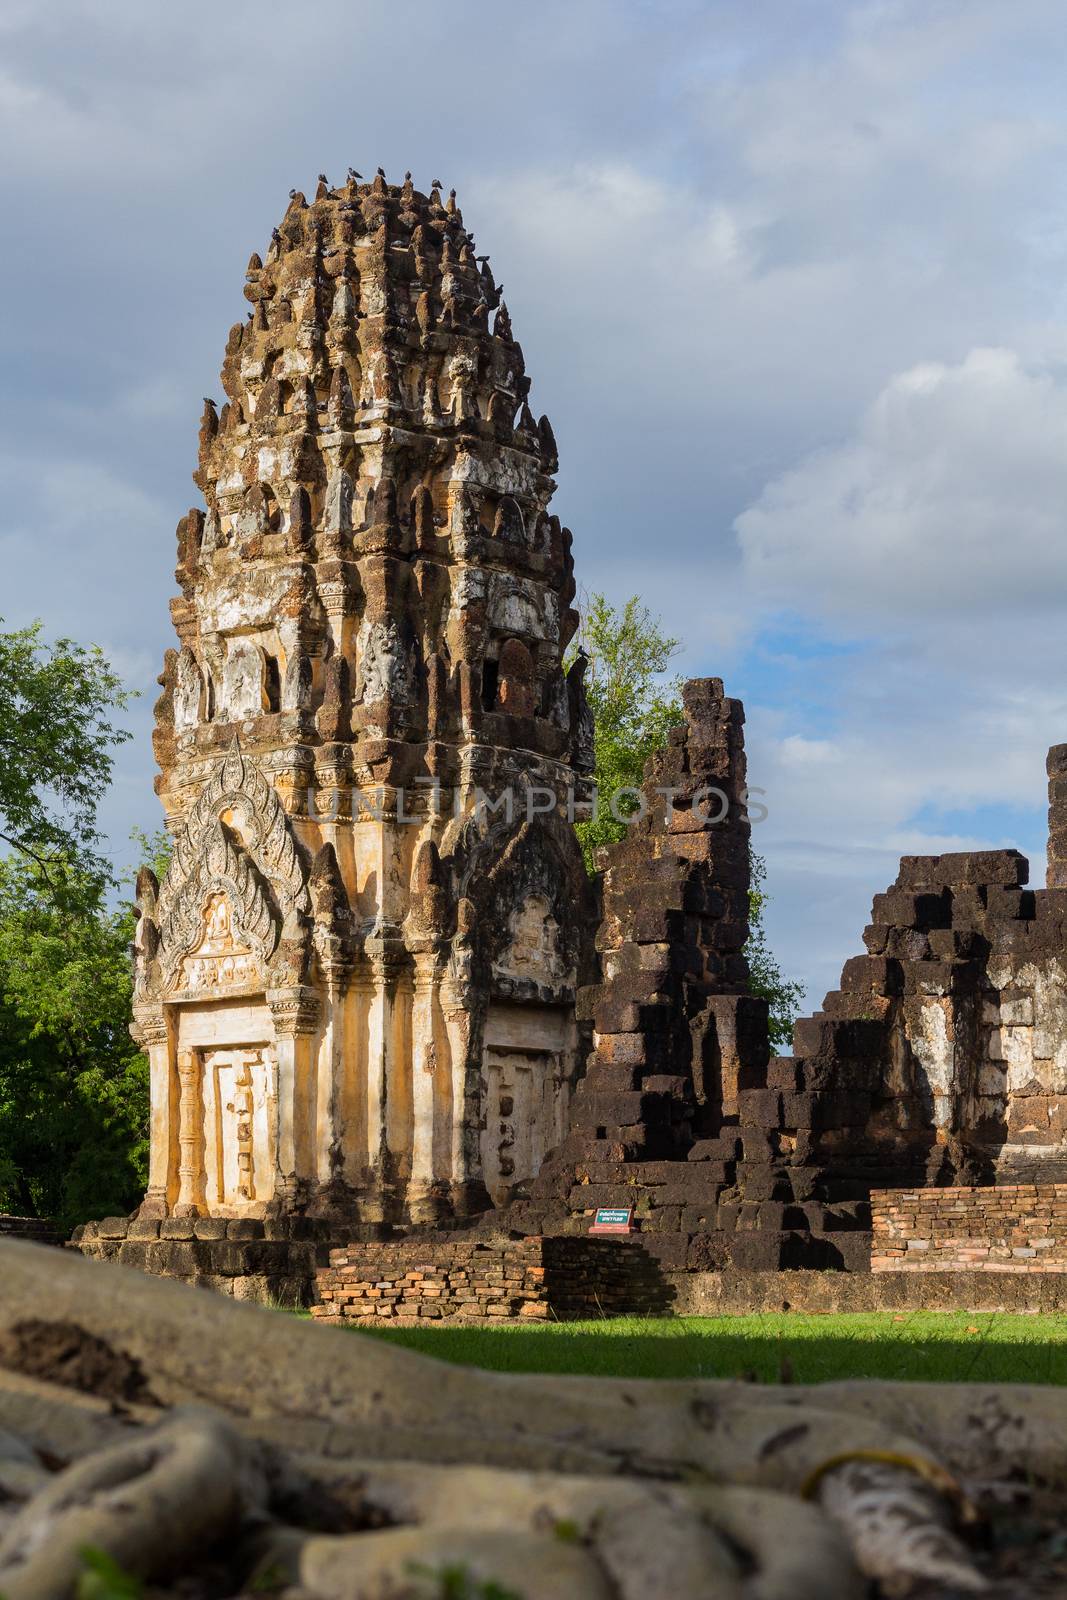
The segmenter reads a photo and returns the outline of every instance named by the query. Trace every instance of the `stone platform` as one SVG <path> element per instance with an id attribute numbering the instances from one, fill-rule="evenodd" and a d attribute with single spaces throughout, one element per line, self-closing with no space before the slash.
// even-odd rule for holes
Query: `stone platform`
<path id="1" fill-rule="evenodd" d="M 26 1217 L 0 1213 L 0 1238 L 14 1238 L 25 1242 L 58 1245 L 62 1242 L 61 1234 L 50 1220 L 33 1217 Z"/>
<path id="2" fill-rule="evenodd" d="M 1026 1274 L 993 1274 L 979 1270 L 912 1273 L 809 1270 L 785 1271 L 725 1271 L 717 1272 L 669 1273 L 664 1276 L 673 1295 L 672 1314 L 680 1316 L 738 1316 L 790 1312 L 821 1314 L 884 1312 L 1067 1313 L 1067 1271 Z"/>
<path id="3" fill-rule="evenodd" d="M 884 1311 L 1067 1312 L 1067 1270 L 1001 1272 L 931 1269 L 923 1271 L 759 1270 L 678 1271 L 664 1265 L 648 1247 L 656 1237 L 591 1238 L 587 1236 L 532 1237 L 507 1240 L 457 1234 L 379 1242 L 337 1242 L 327 1224 L 300 1219 L 265 1222 L 204 1219 L 145 1222 L 116 1217 L 77 1229 L 70 1245 L 93 1259 L 108 1260 L 255 1302 L 310 1307 L 315 1318 L 337 1322 L 385 1319 L 397 1322 L 591 1320 L 619 1315 L 726 1316 L 782 1312 L 835 1313 Z"/>
<path id="4" fill-rule="evenodd" d="M 1056 1313 L 1067 1311 L 1067 1273 L 996 1275 L 975 1271 L 934 1271 L 922 1275 L 824 1270 L 661 1272 L 639 1239 L 532 1238 L 491 1243 L 465 1239 L 348 1246 L 331 1252 L 329 1266 L 318 1270 L 314 1318 L 331 1322 L 385 1322 L 402 1325 L 498 1321 L 595 1320 L 621 1315 L 678 1316 L 746 1316 L 790 1312 L 817 1314 L 934 1311 Z"/>
<path id="5" fill-rule="evenodd" d="M 69 1243 L 90 1258 L 115 1262 L 251 1301 L 305 1306 L 311 1302 L 316 1270 L 325 1264 L 338 1238 L 329 1223 L 300 1218 L 268 1220 L 211 1218 L 149 1220 L 109 1218 L 76 1228 Z"/>

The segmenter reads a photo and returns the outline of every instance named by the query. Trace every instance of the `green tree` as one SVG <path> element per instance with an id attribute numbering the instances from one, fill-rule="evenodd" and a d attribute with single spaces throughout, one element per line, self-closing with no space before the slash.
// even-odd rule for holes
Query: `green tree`
<path id="1" fill-rule="evenodd" d="M 0 841 L 37 864 L 48 884 L 52 867 L 63 863 L 106 875 L 97 828 L 97 800 L 112 781 L 113 749 L 131 736 L 112 720 L 131 698 L 99 649 L 61 639 L 50 645 L 44 641 L 41 622 L 20 630 L 0 633 Z"/>
<path id="2" fill-rule="evenodd" d="M 761 856 L 750 850 L 749 937 L 745 950 L 749 966 L 751 990 L 767 1000 L 769 1009 L 769 1035 L 772 1048 L 779 1050 L 791 1046 L 793 1024 L 803 1003 L 805 991 L 802 983 L 785 979 L 769 946 L 764 919 L 764 910 L 769 898 L 766 889 L 766 864 Z"/>
<path id="3" fill-rule="evenodd" d="M 681 678 L 668 672 L 680 642 L 664 634 L 659 620 L 633 595 L 619 611 L 600 593 L 589 595 L 570 661 L 581 648 L 589 660 L 584 681 L 595 728 L 595 781 L 600 800 L 595 818 L 575 825 L 589 872 L 595 871 L 596 851 L 623 838 L 627 825 L 612 814 L 609 798 L 620 790 L 640 788 L 647 759 L 666 744 L 670 728 L 685 720 L 680 697 Z M 768 944 L 763 915 L 767 899 L 765 862 L 752 851 L 749 902 L 750 937 L 746 949 L 753 991 L 769 1001 L 771 1045 L 779 1048 L 787 1044 L 804 993 L 802 984 L 785 980 Z M 625 812 L 636 807 L 623 801 L 615 809 Z"/>
<path id="4" fill-rule="evenodd" d="M 63 1224 L 131 1208 L 145 1180 L 148 1102 L 147 1065 L 128 1034 L 132 987 L 128 951 L 133 929 L 133 908 L 114 909 L 107 898 L 115 886 L 97 826 L 97 802 L 111 780 L 114 749 L 129 736 L 113 719 L 130 698 L 101 652 L 64 639 L 48 646 L 38 625 L 0 635 L 0 840 L 9 850 L 0 860 L 0 1207 L 53 1218 Z"/>
<path id="5" fill-rule="evenodd" d="M 54 1218 L 64 1229 L 89 1218 L 129 1211 L 142 1193 L 147 1176 L 148 1064 L 129 1035 L 132 984 L 128 950 L 135 922 L 132 907 L 108 909 L 101 874 L 74 870 L 53 855 L 46 872 L 32 859 L 12 857 L 0 863 L 0 1209 Z"/>
<path id="6" fill-rule="evenodd" d="M 568 667 L 581 649 L 588 659 L 584 685 L 594 724 L 595 782 L 599 797 L 596 817 L 576 825 L 588 870 L 593 873 L 596 851 L 623 838 L 627 825 L 612 814 L 610 801 L 620 790 L 640 788 L 646 760 L 665 745 L 670 727 L 684 720 L 680 698 L 681 678 L 667 675 L 669 664 L 680 648 L 678 641 L 663 634 L 659 622 L 635 595 L 630 598 L 620 612 L 600 593 L 589 595 Z M 636 802 L 621 798 L 616 809 L 625 813 L 636 808 Z"/>

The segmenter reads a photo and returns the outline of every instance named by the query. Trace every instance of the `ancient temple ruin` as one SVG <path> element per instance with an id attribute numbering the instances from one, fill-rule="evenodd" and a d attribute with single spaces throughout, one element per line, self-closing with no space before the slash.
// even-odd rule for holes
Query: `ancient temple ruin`
<path id="1" fill-rule="evenodd" d="M 796 1024 L 792 1056 L 770 1056 L 765 1000 L 752 993 L 746 958 L 750 850 L 742 708 L 714 678 L 685 685 L 683 721 L 648 766 L 641 814 L 588 878 L 572 826 L 588 798 L 594 750 L 580 651 L 564 669 L 578 624 L 569 534 L 548 510 L 557 462 L 551 427 L 531 415 L 523 357 L 486 258 L 477 256 L 454 200 L 377 178 L 293 199 L 265 255 L 248 264 L 249 319 L 231 330 L 222 375 L 226 404 L 204 406 L 196 480 L 206 504 L 178 524 L 177 651 L 168 652 L 156 714 L 157 781 L 174 847 L 163 883 L 141 873 L 136 951 L 135 1027 L 151 1058 L 151 1177 L 139 1215 L 92 1224 L 78 1236 L 82 1250 L 242 1293 L 310 1298 L 317 1271 L 325 1314 L 366 1314 L 384 1274 L 404 1315 L 440 1315 L 443 1302 L 507 1313 L 500 1285 L 527 1279 L 529 1306 L 663 1307 L 675 1276 L 722 1269 L 869 1268 L 875 1203 L 876 1263 L 957 1257 L 935 1229 L 985 1228 L 989 1263 L 1021 1272 L 1067 1256 L 1058 1217 L 1067 1216 L 1067 745 L 1051 750 L 1048 887 L 1028 889 L 1026 861 L 1014 850 L 906 858 L 822 1010 Z M 619 1248 L 586 1237 L 598 1206 L 632 1208 L 637 1234 Z M 332 1246 L 336 1279 L 321 1278 Z"/>
<path id="2" fill-rule="evenodd" d="M 577 627 L 569 533 L 548 510 L 558 458 L 550 423 L 532 416 L 524 360 L 499 289 L 452 196 L 386 183 L 383 176 L 293 198 L 264 255 L 250 258 L 245 294 L 253 309 L 230 331 L 222 373 L 225 404 L 204 403 L 196 481 L 205 503 L 180 521 L 174 623 L 181 648 L 168 652 L 156 714 L 157 783 L 174 849 L 163 883 L 141 873 L 136 957 L 136 1032 L 151 1057 L 151 1176 L 141 1218 L 300 1214 L 374 1227 L 464 1214 L 505 1198 L 561 1138 L 584 1049 L 574 1001 L 589 966 L 588 882 L 569 820 L 588 788 L 592 735 L 579 660 L 566 673 L 563 659 Z"/>

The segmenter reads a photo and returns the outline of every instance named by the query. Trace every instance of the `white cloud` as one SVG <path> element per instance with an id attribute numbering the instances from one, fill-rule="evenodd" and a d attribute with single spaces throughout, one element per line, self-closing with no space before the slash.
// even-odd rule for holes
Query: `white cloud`
<path id="1" fill-rule="evenodd" d="M 14 401 L 5 419 L 3 610 L 104 642 L 138 675 L 168 646 L 174 520 L 187 506 L 200 394 L 213 392 L 227 327 L 243 314 L 242 267 L 284 209 L 287 189 L 356 165 L 456 183 L 466 219 L 503 280 L 534 385 L 533 404 L 551 414 L 563 456 L 558 512 L 574 528 L 579 581 L 621 600 L 636 589 L 686 643 L 685 668 L 719 674 L 748 702 L 752 781 L 767 788 L 771 815 L 758 836 L 771 864 L 772 924 L 785 964 L 823 986 L 856 948 L 871 894 L 892 877 L 902 840 L 1001 840 L 1002 828 L 933 810 L 1040 802 L 1043 746 L 1067 733 L 1062 653 L 1064 396 L 1056 362 L 1067 364 L 1067 127 L 1062 108 L 1062 0 L 863 0 L 835 5 L 553 0 L 509 14 L 493 4 L 322 0 L 313 44 L 298 61 L 270 6 L 188 4 L 151 17 L 133 0 L 76 0 L 53 12 L 13 0 L 1 15 L 0 123 L 10 155 L 0 179 L 7 212 L 24 218 L 0 264 L 9 319 L 1 349 Z M 807 619 L 810 649 L 774 672 L 749 648 L 770 613 L 787 607 Z M 145 737 L 124 751 L 114 804 L 144 822 L 153 808 Z M 864 641 L 831 669 L 819 656 L 820 629 Z M 282 85 L 266 113 L 264 85 Z"/>
<path id="2" fill-rule="evenodd" d="M 1046 372 L 1025 369 L 1014 351 L 976 348 L 960 364 L 924 363 L 899 374 L 881 391 L 851 440 L 816 453 L 772 482 L 735 522 L 747 571 L 758 594 L 833 617 L 846 629 L 881 621 L 890 628 L 908 627 L 917 614 L 949 613 L 953 625 L 968 616 L 1062 607 L 1067 579 L 1067 388 Z"/>

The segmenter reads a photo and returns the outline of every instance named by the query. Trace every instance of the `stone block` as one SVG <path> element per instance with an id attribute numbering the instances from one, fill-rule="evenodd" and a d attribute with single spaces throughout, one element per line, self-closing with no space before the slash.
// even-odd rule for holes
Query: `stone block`
<path id="1" fill-rule="evenodd" d="M 685 1266 L 688 1253 L 689 1240 L 687 1236 L 680 1233 L 670 1234 L 641 1235 L 641 1245 L 646 1254 L 663 1269 L 679 1269 Z"/>
<path id="2" fill-rule="evenodd" d="M 162 1239 L 151 1247 L 150 1269 L 158 1275 L 179 1278 L 191 1282 L 198 1278 L 202 1269 L 194 1242 Z"/>
<path id="3" fill-rule="evenodd" d="M 130 1223 L 128 1218 L 122 1217 L 107 1217 L 99 1221 L 96 1226 L 97 1236 L 101 1239 L 125 1239 L 128 1235 Z"/>
<path id="4" fill-rule="evenodd" d="M 989 885 L 986 890 L 986 907 L 989 918 L 994 921 L 1031 920 L 1034 916 L 1036 911 L 1034 892 L 1030 890 L 1005 888 L 997 885 Z"/>
<path id="5" fill-rule="evenodd" d="M 194 1237 L 198 1240 L 209 1240 L 216 1241 L 225 1239 L 228 1225 L 227 1219 L 215 1217 L 198 1217 L 193 1219 Z"/>
<path id="6" fill-rule="evenodd" d="M 781 1126 L 783 1097 L 774 1089 L 744 1091 L 739 1103 L 743 1106 L 745 1120 L 750 1121 L 759 1127 L 774 1129 Z"/>
<path id="7" fill-rule="evenodd" d="M 134 1218 L 130 1220 L 127 1236 L 130 1240 L 153 1240 L 160 1238 L 161 1228 L 160 1220 Z"/>
<path id="8" fill-rule="evenodd" d="M 898 928 L 926 930 L 951 926 L 951 902 L 947 893 L 911 892 L 893 890 L 875 896 L 872 905 L 872 922 Z"/>
<path id="9" fill-rule="evenodd" d="M 725 1132 L 715 1138 L 696 1141 L 688 1152 L 687 1159 L 692 1162 L 716 1161 L 729 1162 L 736 1160 L 741 1155 L 742 1141 L 738 1135 Z"/>
<path id="10" fill-rule="evenodd" d="M 944 882 L 950 885 L 997 885 L 1010 888 L 1023 888 L 1029 878 L 1029 864 L 1025 856 L 1015 849 L 951 853 L 940 856 L 940 865 Z"/>
<path id="11" fill-rule="evenodd" d="M 671 1071 L 674 1064 L 672 1044 L 670 1038 L 654 1033 L 599 1034 L 596 1039 L 597 1058 L 606 1064 L 620 1067 L 631 1066 L 646 1072 Z"/>
<path id="12" fill-rule="evenodd" d="M 859 994 L 897 995 L 902 992 L 903 982 L 899 962 L 885 955 L 869 955 L 850 958 L 842 969 L 841 989 Z"/>
<path id="13" fill-rule="evenodd" d="M 139 1239 L 127 1239 L 118 1244 L 117 1259 L 120 1265 L 143 1271 L 147 1269 L 153 1242 L 143 1238 Z"/>
<path id="14" fill-rule="evenodd" d="M 777 1232 L 735 1232 L 729 1239 L 729 1261 L 732 1268 L 746 1272 L 776 1271 L 782 1264 L 782 1240 Z"/>
<path id="15" fill-rule="evenodd" d="M 767 1068 L 767 1088 L 771 1090 L 794 1092 L 803 1087 L 801 1063 L 794 1057 L 777 1057 L 770 1061 Z"/>
<path id="16" fill-rule="evenodd" d="M 257 1219 L 230 1219 L 227 1223 L 225 1234 L 227 1239 L 236 1240 L 247 1240 L 264 1237 L 263 1223 Z"/>

